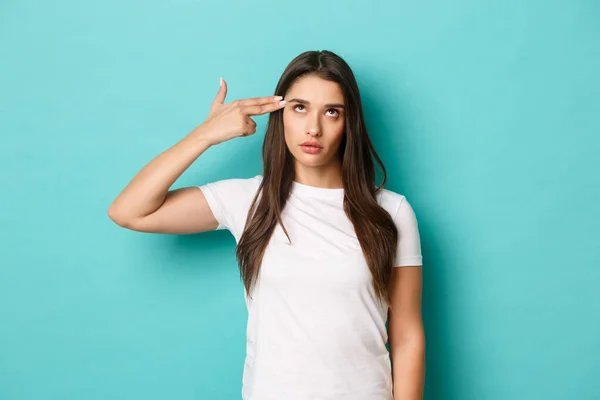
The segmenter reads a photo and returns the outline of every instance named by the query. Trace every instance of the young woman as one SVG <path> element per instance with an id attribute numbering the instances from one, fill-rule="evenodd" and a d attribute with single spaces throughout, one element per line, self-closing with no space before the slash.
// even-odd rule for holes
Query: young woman
<path id="1" fill-rule="evenodd" d="M 415 400 L 423 397 L 425 339 L 421 315 L 421 249 L 416 215 L 403 195 L 384 189 L 386 171 L 369 138 L 364 120 L 358 85 L 350 68 L 342 58 L 329 51 L 308 51 L 297 56 L 284 71 L 272 96 L 238 100 L 225 104 L 227 87 L 223 79 L 206 121 L 143 168 L 113 202 L 107 213 L 119 225 L 136 231 L 184 234 L 228 228 L 237 241 L 236 253 L 248 311 L 247 344 L 242 393 L 243 400 Z M 210 147 L 231 139 L 256 133 L 256 125 L 251 116 L 270 113 L 262 151 L 264 174 L 245 179 L 235 178 L 169 191 L 170 187 L 193 162 Z M 373 156 L 384 174 L 381 186 L 376 188 Z"/>

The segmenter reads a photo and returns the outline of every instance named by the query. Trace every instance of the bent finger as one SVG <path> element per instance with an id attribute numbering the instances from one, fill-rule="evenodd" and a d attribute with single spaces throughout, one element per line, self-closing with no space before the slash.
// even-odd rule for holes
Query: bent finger
<path id="1" fill-rule="evenodd" d="M 255 133 L 257 128 L 256 129 L 256 124 L 252 125 L 252 124 L 247 123 L 245 128 L 243 132 L 242 133 L 243 136 L 247 136 Z"/>
<path id="2" fill-rule="evenodd" d="M 246 125 L 247 124 L 254 127 L 258 126 L 256 124 L 256 123 L 252 118 L 248 117 L 246 121 Z"/>

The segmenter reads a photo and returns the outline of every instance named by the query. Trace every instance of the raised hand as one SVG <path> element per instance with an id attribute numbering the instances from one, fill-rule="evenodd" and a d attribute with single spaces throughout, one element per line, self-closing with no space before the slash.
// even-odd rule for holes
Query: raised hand
<path id="1" fill-rule="evenodd" d="M 225 81 L 221 79 L 221 86 L 210 108 L 209 114 L 207 118 L 201 125 L 196 128 L 196 134 L 200 136 L 205 140 L 214 145 L 236 137 L 252 135 L 256 132 L 256 122 L 250 117 L 279 110 L 285 106 L 285 101 L 282 101 L 282 96 L 272 96 L 242 99 L 224 104 L 227 92 L 227 85 Z"/>

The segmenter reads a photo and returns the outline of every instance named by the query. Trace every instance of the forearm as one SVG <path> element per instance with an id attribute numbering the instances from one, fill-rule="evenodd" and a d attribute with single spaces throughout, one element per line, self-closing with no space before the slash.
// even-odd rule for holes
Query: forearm
<path id="1" fill-rule="evenodd" d="M 171 186 L 198 157 L 211 146 L 207 141 L 203 140 L 197 129 L 168 149 L 157 156 L 141 169 L 121 192 L 111 205 L 109 209 L 109 214 L 122 219 L 143 217 L 150 214 L 159 208 L 164 201 Z"/>
<path id="2" fill-rule="evenodd" d="M 397 344 L 391 350 L 393 374 L 393 382 L 394 400 L 422 400 L 424 392 L 425 362 L 425 339 L 423 335 L 406 340 Z"/>

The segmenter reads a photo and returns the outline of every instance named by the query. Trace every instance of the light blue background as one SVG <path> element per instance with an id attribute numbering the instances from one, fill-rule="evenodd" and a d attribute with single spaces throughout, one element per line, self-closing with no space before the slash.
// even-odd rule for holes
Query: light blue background
<path id="1" fill-rule="evenodd" d="M 424 258 L 424 314 L 427 339 L 426 399 L 488 400 L 525 399 L 599 399 L 600 345 L 599 165 L 600 135 L 600 7 L 598 1 L 443 1 L 397 2 L 155 1 L 53 2 L 8 0 L 0 5 L 0 118 L 1 140 L 0 396 L 1 400 L 34 399 L 239 399 L 244 355 L 246 312 L 234 253 L 235 239 L 226 231 L 186 236 L 153 235 L 128 231 L 113 224 L 105 214 L 110 203 L 140 168 L 204 120 L 222 75 L 229 82 L 228 100 L 272 94 L 280 74 L 291 59 L 305 50 L 331 49 L 345 58 L 357 75 L 373 140 L 389 171 L 388 188 L 406 195 L 419 218 Z M 260 150 L 267 116 L 262 116 L 257 134 L 211 148 L 175 183 L 177 187 L 261 173 Z"/>

